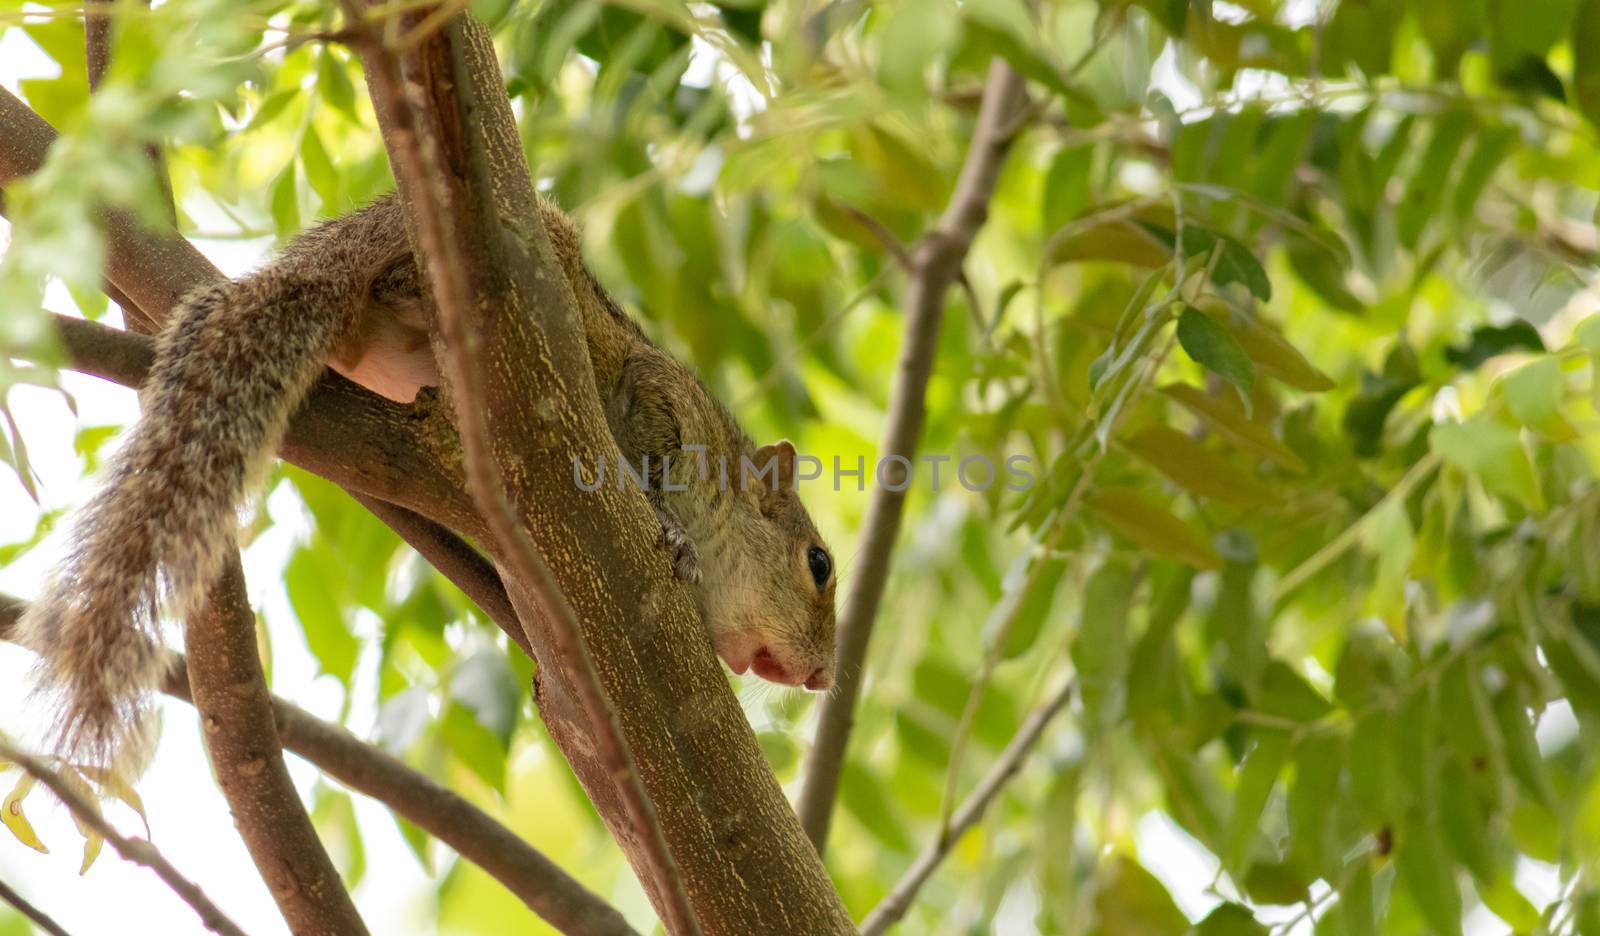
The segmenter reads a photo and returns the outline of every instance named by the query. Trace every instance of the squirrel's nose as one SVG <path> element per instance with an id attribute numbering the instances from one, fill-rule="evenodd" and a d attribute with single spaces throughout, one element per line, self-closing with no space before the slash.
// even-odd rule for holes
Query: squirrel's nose
<path id="1" fill-rule="evenodd" d="M 804 684 L 807 689 L 813 691 L 825 691 L 832 688 L 833 682 L 831 670 L 825 667 L 819 667 L 810 674 Z"/>

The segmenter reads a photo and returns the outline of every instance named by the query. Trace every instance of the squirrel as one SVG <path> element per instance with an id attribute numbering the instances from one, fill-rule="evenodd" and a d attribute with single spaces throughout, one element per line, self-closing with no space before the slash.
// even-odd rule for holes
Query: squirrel
<path id="1" fill-rule="evenodd" d="M 300 234 L 263 268 L 242 278 L 197 289 L 180 300 L 157 342 L 154 363 L 140 391 L 144 413 L 107 465 L 102 486 L 75 518 L 66 556 L 20 622 L 25 644 L 40 651 L 37 682 L 54 704 L 53 739 L 60 753 L 137 774 L 153 749 L 154 721 L 149 699 L 164 673 L 157 624 L 163 606 L 180 621 L 199 611 L 229 552 L 236 549 L 237 511 L 264 474 L 293 415 L 327 365 L 372 391 L 403 404 L 438 381 L 427 333 L 429 309 L 397 196 L 391 195 Z M 689 583 L 717 651 L 734 672 L 819 691 L 832 686 L 836 577 L 833 559 L 794 489 L 796 450 L 787 440 L 758 448 L 691 370 L 652 343 L 584 266 L 576 223 L 541 195 L 541 220 L 577 302 L 605 419 L 627 465 L 639 467 L 676 575 Z M 734 466 L 737 483 L 707 464 Z"/>

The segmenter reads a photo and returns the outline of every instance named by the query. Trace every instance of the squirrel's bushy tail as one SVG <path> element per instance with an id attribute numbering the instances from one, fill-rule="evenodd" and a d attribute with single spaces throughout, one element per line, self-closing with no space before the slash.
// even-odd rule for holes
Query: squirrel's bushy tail
<path id="1" fill-rule="evenodd" d="M 38 688 L 54 705 L 54 744 L 69 759 L 138 772 L 154 737 L 150 692 L 161 684 L 168 655 L 160 640 L 158 616 L 163 607 L 180 620 L 198 611 L 228 556 L 236 550 L 237 509 L 279 445 L 290 415 L 305 397 L 360 299 L 357 277 L 290 276 L 279 268 L 196 291 L 183 299 L 157 343 L 156 359 L 140 393 L 144 414 L 109 463 L 103 486 L 77 516 L 67 556 L 20 622 L 22 641 L 40 654 Z"/>

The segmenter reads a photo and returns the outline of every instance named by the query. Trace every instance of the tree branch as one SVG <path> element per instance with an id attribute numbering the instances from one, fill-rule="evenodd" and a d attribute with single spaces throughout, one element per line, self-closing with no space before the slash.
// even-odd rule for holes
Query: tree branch
<path id="1" fill-rule="evenodd" d="M 218 784 L 234 818 L 234 825 L 291 931 L 297 934 L 366 934 L 366 927 L 306 811 L 289 775 L 257 644 L 255 615 L 248 600 L 237 552 L 211 588 L 204 609 L 186 622 L 187 671 L 194 704 L 200 715 L 206 749 Z"/>
<path id="2" fill-rule="evenodd" d="M 243 932 L 208 898 L 198 886 L 178 872 L 148 840 L 126 838 L 106 821 L 94 804 L 86 801 L 41 760 L 17 749 L 8 742 L 0 740 L 0 757 L 13 762 L 47 788 L 68 808 L 79 822 L 103 837 L 122 858 L 151 869 L 186 903 L 195 911 L 206 928 L 223 936 L 244 936 Z"/>
<path id="3" fill-rule="evenodd" d="M 52 918 L 23 897 L 0 879 L 0 901 L 10 905 L 42 932 L 46 933 L 50 936 L 70 936 L 65 929 L 55 922 Z"/>
<path id="4" fill-rule="evenodd" d="M 594 732 L 593 740 L 621 793 L 635 835 L 643 842 L 652 877 L 663 898 L 657 903 L 669 932 L 688 936 L 701 931 L 619 721 L 589 654 L 575 613 L 511 505 L 490 439 L 482 374 L 488 366 L 474 324 L 481 299 L 466 276 L 467 266 L 457 247 L 474 222 L 467 214 L 473 201 L 463 187 L 449 185 L 453 177 L 444 172 L 435 125 L 448 118 L 418 85 L 407 88 L 400 74 L 403 60 L 415 71 L 426 71 L 424 45 L 436 44 L 431 36 L 414 53 L 395 54 L 368 36 L 364 55 L 373 96 L 382 98 L 395 123 L 388 139 L 397 179 L 403 191 L 420 250 L 418 258 L 435 303 L 442 346 L 436 351 L 461 436 L 469 491 L 517 579 L 530 586 L 553 638 L 558 665 L 565 667 Z M 346 4 L 352 20 L 360 17 L 360 7 L 352 0 Z M 499 223 L 493 216 L 479 223 Z"/>
<path id="5" fill-rule="evenodd" d="M 902 919 L 919 890 L 967 832 L 980 821 L 990 804 L 1019 769 L 1038 742 L 1050 720 L 1069 702 L 1077 681 L 1071 679 L 1029 716 L 988 773 L 953 815 L 947 832 L 943 833 L 922 852 L 884 900 L 862 921 L 860 936 L 877 936 Z"/>
<path id="6" fill-rule="evenodd" d="M 400 816 L 449 846 L 464 858 L 482 868 L 549 923 L 570 936 L 637 936 L 617 911 L 496 820 L 470 802 L 378 748 L 357 738 L 343 727 L 323 721 L 275 695 L 271 702 L 283 746 L 351 789 L 383 803 Z M 174 653 L 162 691 L 185 702 L 193 703 L 184 656 Z M 25 603 L 0 593 L 0 640 L 11 640 Z"/>
<path id="7" fill-rule="evenodd" d="M 991 66 L 973 137 L 957 186 L 937 227 L 918 243 L 907 296 L 906 332 L 891 393 L 887 425 L 879 451 L 880 460 L 897 455 L 914 460 L 925 417 L 925 392 L 932 370 L 947 291 L 959 274 L 966 255 L 983 221 L 1025 102 L 1025 82 L 1010 66 L 997 58 Z M 825 847 L 876 612 L 883 595 L 903 510 L 908 478 L 892 477 L 875 489 L 866 514 L 855 573 L 840 615 L 836 690 L 822 700 L 816 737 L 798 807 L 801 824 L 820 854 Z"/>
<path id="8" fill-rule="evenodd" d="M 523 152 L 490 37 L 482 27 L 459 16 L 408 58 L 429 68 L 417 78 L 435 114 L 449 116 L 432 128 L 444 148 L 447 175 L 470 197 L 472 227 L 458 233 L 468 281 L 483 300 L 474 328 L 491 363 L 482 373 L 493 449 L 521 525 L 535 542 L 576 613 L 585 642 L 616 711 L 700 924 L 709 935 L 764 932 L 854 933 L 854 928 L 822 863 L 803 835 L 714 654 L 692 596 L 656 545 L 659 523 L 641 492 L 608 486 L 579 495 L 572 483 L 573 458 L 615 460 L 619 454 L 601 409 L 583 323 L 610 315 L 598 291 L 571 286 L 588 282 L 575 251 L 563 251 L 568 267 L 557 262 Z M 477 537 L 498 564 L 540 664 L 534 688 L 540 714 L 664 918 L 666 900 L 616 781 L 594 742 L 595 729 L 564 666 L 532 584 L 511 573 L 512 560 L 494 537 Z M 394 115 L 381 93 L 373 100 L 387 137 L 395 133 Z"/>

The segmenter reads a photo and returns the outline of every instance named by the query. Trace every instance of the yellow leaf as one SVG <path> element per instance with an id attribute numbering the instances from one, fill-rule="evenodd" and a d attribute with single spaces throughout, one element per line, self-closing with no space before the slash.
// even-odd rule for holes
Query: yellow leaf
<path id="1" fill-rule="evenodd" d="M 1109 527 L 1136 544 L 1154 553 L 1204 569 L 1220 568 L 1221 560 L 1206 536 L 1194 529 L 1167 510 L 1130 488 L 1108 488 L 1090 495 L 1085 502 L 1090 511 Z"/>
<path id="2" fill-rule="evenodd" d="M 1236 444 L 1269 459 L 1290 470 L 1300 473 L 1307 471 L 1305 463 L 1273 435 L 1269 427 L 1246 417 L 1240 405 L 1230 397 L 1216 398 L 1209 396 L 1198 388 L 1183 384 L 1170 384 L 1160 389 L 1163 394 L 1181 404 L 1208 425 Z"/>
<path id="3" fill-rule="evenodd" d="M 97 767 L 79 765 L 78 770 L 100 787 L 102 796 L 110 796 L 120 801 L 131 808 L 139 815 L 145 826 L 145 837 L 150 839 L 151 833 L 147 813 L 139 795 L 122 777 L 112 771 Z"/>
<path id="4" fill-rule="evenodd" d="M 59 773 L 60 780 L 75 793 L 85 806 L 99 816 L 101 812 L 96 794 L 84 776 L 73 766 L 63 766 Z M 79 832 L 87 839 L 97 834 L 94 828 L 81 818 L 76 810 L 70 810 Z"/>
<path id="5" fill-rule="evenodd" d="M 16 838 L 24 844 L 42 853 L 48 854 L 49 850 L 38 837 L 22 810 L 22 801 L 28 794 L 36 782 L 32 774 L 25 774 L 11 792 L 0 805 L 0 819 Z"/>
<path id="6" fill-rule="evenodd" d="M 1265 484 L 1185 434 L 1163 425 L 1152 425 L 1140 430 L 1122 443 L 1128 450 L 1183 488 L 1203 497 L 1240 506 L 1268 506 L 1279 502 L 1277 495 Z"/>
<path id="7" fill-rule="evenodd" d="M 80 876 L 84 875 L 95 861 L 102 849 L 104 842 L 103 837 L 98 833 L 90 833 L 85 839 L 83 858 L 79 872 Z"/>

